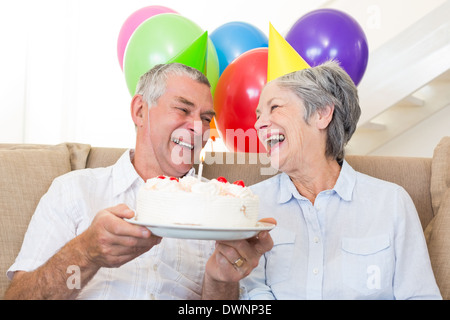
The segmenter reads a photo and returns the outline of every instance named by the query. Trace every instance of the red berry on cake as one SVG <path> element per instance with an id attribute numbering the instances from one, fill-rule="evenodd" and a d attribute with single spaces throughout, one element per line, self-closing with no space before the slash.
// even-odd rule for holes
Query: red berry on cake
<path id="1" fill-rule="evenodd" d="M 172 180 L 176 180 L 175 181 L 179 182 L 179 179 L 175 177 L 171 177 L 168 179 Z"/>
<path id="2" fill-rule="evenodd" d="M 245 187 L 245 185 L 243 181 L 244 180 L 238 180 L 232 183 L 238 185 L 240 185 L 238 186 Z"/>
<path id="3" fill-rule="evenodd" d="M 227 183 L 228 182 L 227 179 L 221 176 L 222 177 L 218 177 L 217 180 L 218 181 L 223 183 Z"/>
<path id="4" fill-rule="evenodd" d="M 156 178 L 160 179 L 164 179 L 167 178 L 163 175 L 160 175 Z"/>

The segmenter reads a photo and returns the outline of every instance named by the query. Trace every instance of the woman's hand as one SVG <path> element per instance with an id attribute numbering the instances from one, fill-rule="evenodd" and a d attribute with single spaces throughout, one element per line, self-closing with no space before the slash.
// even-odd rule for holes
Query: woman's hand
<path id="1" fill-rule="evenodd" d="M 204 285 L 203 286 L 203 298 L 208 299 L 224 299 L 237 298 L 238 294 L 238 284 L 240 280 L 249 275 L 252 270 L 256 268 L 262 255 L 273 248 L 273 241 L 268 231 L 262 231 L 256 236 L 250 239 L 227 241 L 217 241 L 215 250 L 206 265 Z M 271 218 L 267 218 L 259 221 L 276 224 L 275 220 Z"/>

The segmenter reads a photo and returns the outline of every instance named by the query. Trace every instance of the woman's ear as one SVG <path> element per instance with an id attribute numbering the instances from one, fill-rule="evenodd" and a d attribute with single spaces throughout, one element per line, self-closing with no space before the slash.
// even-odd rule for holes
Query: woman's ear
<path id="1" fill-rule="evenodd" d="M 316 120 L 317 128 L 320 129 L 324 129 L 328 126 L 332 119 L 334 110 L 334 105 L 330 105 L 323 108 L 321 108 L 317 113 Z"/>
<path id="2" fill-rule="evenodd" d="M 144 124 L 144 111 L 146 103 L 145 102 L 142 95 L 137 94 L 133 96 L 131 103 L 131 115 L 134 123 L 136 127 L 142 127 Z"/>

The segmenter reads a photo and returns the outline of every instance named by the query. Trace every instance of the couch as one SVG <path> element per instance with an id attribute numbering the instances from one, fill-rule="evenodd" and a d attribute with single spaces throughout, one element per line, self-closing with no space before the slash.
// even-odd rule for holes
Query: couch
<path id="1" fill-rule="evenodd" d="M 46 192 L 54 178 L 70 171 L 112 165 L 126 149 L 93 147 L 87 144 L 71 143 L 55 145 L 0 144 L 0 248 L 1 252 L 0 265 L 0 298 L 2 298 L 9 281 L 6 276 L 6 271 L 13 262 L 19 250 L 30 219 L 42 195 Z M 356 170 L 403 186 L 411 196 L 416 206 L 427 241 L 430 256 L 436 279 L 444 299 L 450 299 L 450 137 L 444 137 L 436 147 L 432 158 L 361 156 L 346 156 L 347 160 Z M 209 153 L 206 158 L 202 175 L 208 178 L 223 176 L 229 180 L 244 180 L 247 186 L 267 178 L 276 173 L 270 168 L 264 155 L 238 153 Z"/>

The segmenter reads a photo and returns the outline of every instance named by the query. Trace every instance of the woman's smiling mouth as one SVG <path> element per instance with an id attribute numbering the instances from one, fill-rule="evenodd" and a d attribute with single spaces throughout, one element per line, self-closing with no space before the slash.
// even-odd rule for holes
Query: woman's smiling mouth
<path id="1" fill-rule="evenodd" d="M 284 134 L 273 134 L 265 139 L 266 148 L 269 153 L 271 152 L 271 148 L 272 149 L 278 144 L 284 141 L 285 139 L 285 138 Z"/>

